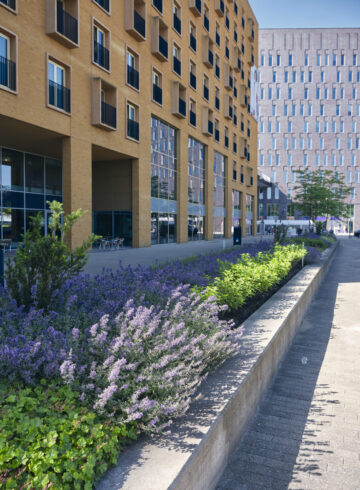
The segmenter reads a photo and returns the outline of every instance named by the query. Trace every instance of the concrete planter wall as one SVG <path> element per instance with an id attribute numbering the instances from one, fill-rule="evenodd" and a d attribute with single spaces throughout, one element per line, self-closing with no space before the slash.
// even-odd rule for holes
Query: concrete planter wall
<path id="1" fill-rule="evenodd" d="M 225 363 L 203 383 L 198 399 L 193 402 L 187 415 L 174 423 L 169 434 L 151 438 L 143 437 L 121 455 L 117 466 L 108 472 L 98 485 L 98 490 L 122 489 L 133 490 L 176 490 L 207 490 L 215 488 L 231 455 L 245 431 L 261 399 L 291 343 L 312 299 L 327 271 L 335 255 L 338 243 L 325 252 L 319 265 L 307 266 L 302 270 L 250 317 L 246 320 L 241 352 L 236 356 Z"/>

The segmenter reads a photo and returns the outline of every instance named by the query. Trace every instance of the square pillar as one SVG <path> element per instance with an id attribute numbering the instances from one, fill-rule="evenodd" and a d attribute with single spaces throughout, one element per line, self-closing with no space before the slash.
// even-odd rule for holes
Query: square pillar
<path id="1" fill-rule="evenodd" d="M 205 149 L 205 200 L 206 207 L 205 226 L 205 240 L 213 240 L 213 198 L 214 184 L 213 161 L 213 146 L 206 146 Z"/>
<path id="2" fill-rule="evenodd" d="M 150 198 L 151 188 L 150 157 L 150 152 L 145 156 L 141 158 L 132 160 L 132 242 L 132 246 L 136 248 L 143 247 L 151 245 L 151 202 Z"/>
<path id="3" fill-rule="evenodd" d="M 177 144 L 178 151 L 177 170 L 177 243 L 183 243 L 188 241 L 188 134 L 186 130 L 178 129 Z"/>
<path id="4" fill-rule="evenodd" d="M 228 158 L 226 158 L 225 165 L 225 183 L 226 181 L 225 189 L 225 238 L 230 238 L 232 235 L 232 224 L 233 220 L 232 215 L 232 161 Z"/>
<path id="5" fill-rule="evenodd" d="M 241 222 L 242 236 L 245 237 L 246 235 L 246 188 L 244 188 L 241 193 L 241 198 L 240 196 L 241 202 Z"/>
<path id="6" fill-rule="evenodd" d="M 69 243 L 72 248 L 79 246 L 92 232 L 92 144 L 87 140 L 80 139 L 73 137 L 67 137 L 62 140 L 62 160 L 63 188 L 64 210 L 66 215 L 80 208 L 88 212 L 78 220 L 69 234 Z"/>

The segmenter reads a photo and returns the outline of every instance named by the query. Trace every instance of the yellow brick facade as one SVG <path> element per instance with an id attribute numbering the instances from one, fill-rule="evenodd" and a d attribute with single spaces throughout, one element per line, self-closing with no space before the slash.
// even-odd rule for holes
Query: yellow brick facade
<path id="1" fill-rule="evenodd" d="M 92 212 L 94 207 L 113 208 L 125 202 L 131 207 L 133 243 L 135 247 L 148 246 L 151 242 L 151 139 L 150 128 L 152 115 L 177 129 L 177 242 L 185 242 L 188 238 L 187 219 L 188 211 L 188 136 L 196 139 L 206 146 L 205 239 L 211 239 L 213 235 L 213 152 L 217 151 L 226 157 L 226 204 L 225 237 L 231 236 L 232 218 L 232 189 L 241 191 L 242 228 L 245 235 L 245 194 L 252 195 L 254 216 L 252 234 L 256 233 L 257 124 L 244 105 L 243 97 L 247 94 L 250 105 L 250 91 L 248 86 L 251 64 L 257 65 L 258 41 L 258 26 L 253 13 L 246 0 L 213 0 L 201 1 L 201 15 L 195 15 L 197 2 L 190 0 L 179 0 L 175 3 L 180 7 L 181 36 L 173 28 L 173 0 L 163 0 L 162 15 L 154 6 L 152 0 L 110 0 L 110 13 L 106 12 L 95 0 L 65 0 L 64 8 L 78 17 L 78 44 L 68 46 L 64 40 L 50 32 L 56 5 L 56 0 L 17 0 L 15 12 L 0 3 L 0 33 L 11 34 L 17 73 L 16 92 L 0 88 L 0 146 L 26 151 L 61 159 L 63 168 L 63 191 L 64 207 L 67 212 L 80 207 L 89 211 L 73 231 L 72 244 L 77 245 L 92 229 Z M 47 63 L 49 58 L 66 66 L 71 93 L 71 110 L 69 114 L 49 106 Z M 111 93 L 117 107 L 117 130 L 94 126 L 94 106 L 97 102 L 97 92 L 102 85 Z M 94 24 L 103 27 L 106 31 L 110 55 L 110 69 L 106 70 L 93 63 Z M 140 84 L 138 91 L 127 84 L 126 57 L 127 48 L 138 55 Z M 126 138 L 127 129 L 126 105 L 128 101 L 138 106 L 139 142 Z M 134 8 L 145 15 L 147 37 L 141 41 L 124 28 L 131 19 Z M 225 88 L 225 76 L 229 67 L 234 69 L 234 48 L 238 46 L 245 79 L 241 79 L 241 71 L 232 71 L 236 81 L 237 99 L 232 90 Z M 158 24 L 168 38 L 168 61 L 162 61 L 152 53 Z M 219 122 L 220 142 L 203 133 L 202 119 L 207 107 Z M 152 72 L 154 68 L 162 75 L 162 107 L 152 101 Z M 180 90 L 187 103 L 187 113 L 184 119 L 173 114 L 174 96 L 176 104 L 178 85 L 173 82 L 180 83 Z M 209 40 L 215 58 L 220 57 L 220 79 L 215 77 L 215 65 L 211 68 L 204 64 Z M 231 96 L 237 115 L 237 126 L 224 116 L 226 95 Z M 174 42 L 181 50 L 181 78 L 173 70 L 172 47 Z M 197 90 L 189 86 L 189 61 L 196 65 Z M 189 98 L 196 103 L 197 126 L 193 127 L 189 121 Z M 190 22 L 196 27 L 197 53 L 189 48 Z M 209 77 L 209 102 L 203 98 L 203 75 Z M 214 101 L 215 87 L 220 89 L 220 110 L 215 109 Z M 224 126 L 229 131 L 229 148 L 224 148 Z M 240 152 L 244 143 L 249 147 L 250 161 Z M 204 9 L 208 9 L 209 33 L 204 27 Z M 118 180 L 120 188 L 126 184 L 119 199 L 114 197 Z M 216 44 L 215 23 L 219 25 L 220 47 Z M 101 204 L 97 204 L 99 197 L 94 198 L 94 185 L 101 194 Z M 222 4 L 229 20 L 229 29 L 225 26 L 226 16 L 221 15 Z M 101 174 L 101 167 L 106 165 L 107 184 Z M 233 153 L 233 137 L 236 133 L 237 153 Z M 225 56 L 226 38 L 229 46 L 229 60 Z M 233 165 L 236 161 L 237 179 L 233 180 Z M 234 23 L 236 23 L 238 40 L 234 42 Z M 241 165 L 244 170 L 244 183 L 240 182 Z M 125 165 L 121 168 L 110 169 L 117 165 Z M 241 26 L 244 17 L 245 29 Z M 241 120 L 245 131 L 241 131 Z M 249 126 L 250 137 L 246 134 Z"/>

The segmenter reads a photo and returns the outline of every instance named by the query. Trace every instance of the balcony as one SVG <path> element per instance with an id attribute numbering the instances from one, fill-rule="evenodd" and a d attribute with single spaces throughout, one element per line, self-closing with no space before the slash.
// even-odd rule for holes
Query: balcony
<path id="1" fill-rule="evenodd" d="M 245 138 L 244 137 L 240 137 L 239 140 L 239 149 L 240 155 L 242 158 L 245 157 L 245 153 L 247 150 L 247 146 L 246 148 L 247 143 Z"/>
<path id="2" fill-rule="evenodd" d="M 215 127 L 215 139 L 218 143 L 220 140 L 220 133 L 219 129 L 216 129 Z"/>
<path id="3" fill-rule="evenodd" d="M 203 96 L 208 102 L 209 98 L 209 89 L 205 84 L 203 87 Z"/>
<path id="4" fill-rule="evenodd" d="M 130 119 L 128 119 L 127 122 L 127 135 L 128 137 L 137 141 L 139 141 L 139 124 L 137 121 Z"/>
<path id="5" fill-rule="evenodd" d="M 230 54 L 229 49 L 226 45 L 225 50 L 225 54 L 226 58 L 228 58 L 229 60 Z"/>
<path id="6" fill-rule="evenodd" d="M 220 69 L 219 65 L 216 65 L 215 68 L 215 76 L 220 79 Z"/>
<path id="7" fill-rule="evenodd" d="M 233 118 L 233 123 L 236 127 L 237 125 L 237 117 L 234 113 Z"/>
<path id="8" fill-rule="evenodd" d="M 238 46 L 234 46 L 233 51 L 233 55 L 232 64 L 234 68 L 235 71 L 239 72 L 241 69 L 241 52 Z"/>
<path id="9" fill-rule="evenodd" d="M 7 58 L 0 56 L 0 85 L 6 87 L 11 90 L 16 91 L 16 63 Z"/>
<path id="10" fill-rule="evenodd" d="M 57 108 L 69 113 L 71 112 L 70 99 L 70 90 L 66 87 L 49 80 L 49 105 Z"/>
<path id="11" fill-rule="evenodd" d="M 233 170 L 233 180 L 236 181 L 237 179 L 237 171 L 235 170 Z"/>
<path id="12" fill-rule="evenodd" d="M 228 148 L 229 148 L 229 137 L 225 135 L 225 147 Z"/>
<path id="13" fill-rule="evenodd" d="M 173 81 L 172 84 L 171 100 L 172 108 L 172 114 L 180 118 L 186 118 L 186 89 L 183 85 L 178 82 Z"/>
<path id="14" fill-rule="evenodd" d="M 239 95 L 240 103 L 242 107 L 246 107 L 247 103 L 246 88 L 247 87 L 243 84 L 241 84 L 240 87 L 239 91 Z"/>
<path id="15" fill-rule="evenodd" d="M 202 16 L 201 15 L 202 8 L 202 4 L 201 0 L 189 0 L 189 8 L 196 17 Z"/>
<path id="16" fill-rule="evenodd" d="M 220 101 L 219 97 L 216 96 L 215 99 L 215 108 L 218 110 L 220 110 Z"/>
<path id="17" fill-rule="evenodd" d="M 191 125 L 196 127 L 196 113 L 190 110 L 189 113 L 189 117 L 190 123 Z"/>
<path id="18" fill-rule="evenodd" d="M 209 120 L 208 123 L 208 132 L 211 136 L 213 133 L 213 122 Z"/>
<path id="19" fill-rule="evenodd" d="M 203 24 L 205 29 L 209 32 L 209 19 L 204 13 Z"/>
<path id="20" fill-rule="evenodd" d="M 181 36 L 181 19 L 175 14 L 177 13 L 173 13 L 173 27 Z"/>
<path id="21" fill-rule="evenodd" d="M 174 72 L 181 76 L 181 61 L 175 56 L 173 56 L 173 68 Z"/>
<path id="22" fill-rule="evenodd" d="M 221 42 L 220 41 L 220 35 L 217 31 L 215 35 L 215 41 L 218 47 L 220 47 Z"/>
<path id="23" fill-rule="evenodd" d="M 139 90 L 139 72 L 134 67 L 127 65 L 127 84 L 138 90 Z"/>
<path id="24" fill-rule="evenodd" d="M 155 84 L 153 84 L 153 100 L 157 103 L 161 105 L 162 105 L 162 88 Z"/>
<path id="25" fill-rule="evenodd" d="M 109 70 L 110 65 L 109 56 L 109 50 L 104 46 L 100 44 L 96 41 L 94 41 L 94 63 L 95 63 L 107 70 Z"/>
<path id="26" fill-rule="evenodd" d="M 153 2 L 152 3 L 155 8 L 161 13 L 163 13 L 163 0 L 153 0 Z"/>
<path id="27" fill-rule="evenodd" d="M 13 10 L 16 11 L 16 0 L 0 0 L 0 3 L 8 7 L 8 8 Z"/>
<path id="28" fill-rule="evenodd" d="M 214 44 L 212 40 L 209 35 L 203 35 L 202 40 L 202 60 L 205 65 L 209 68 L 212 68 L 214 64 L 214 57 L 213 50 Z"/>
<path id="29" fill-rule="evenodd" d="M 233 92 L 234 96 L 234 98 L 237 98 L 237 93 L 238 93 L 236 85 L 234 84 Z"/>
<path id="30" fill-rule="evenodd" d="M 103 101 L 101 103 L 101 120 L 102 124 L 106 125 L 112 128 L 116 129 L 117 123 L 116 121 L 117 117 L 117 112 L 116 107 L 113 106 Z"/>
<path id="31" fill-rule="evenodd" d="M 146 38 L 146 4 L 145 0 L 125 0 L 125 11 L 124 9 L 125 17 L 125 30 L 130 34 L 138 41 L 144 41 Z"/>
<path id="32" fill-rule="evenodd" d="M 236 142 L 233 142 L 233 152 L 236 153 L 237 153 L 237 146 Z"/>
<path id="33" fill-rule="evenodd" d="M 230 17 L 226 16 L 225 21 L 225 25 L 228 30 L 230 29 L 230 23 L 229 18 Z"/>
<path id="34" fill-rule="evenodd" d="M 66 3 L 67 11 L 63 7 L 63 3 L 56 0 L 46 0 L 46 34 L 47 34 L 54 38 L 68 48 L 74 48 L 78 47 L 78 8 L 79 10 L 78 0 L 71 0 Z"/>
<path id="35" fill-rule="evenodd" d="M 233 78 L 231 75 L 229 78 L 229 86 L 232 90 L 233 88 Z"/>
<path id="36" fill-rule="evenodd" d="M 204 135 L 211 136 L 213 135 L 214 128 L 213 115 L 213 111 L 209 108 L 205 106 L 202 109 L 202 132 Z"/>
<path id="37" fill-rule="evenodd" d="M 155 16 L 151 18 L 151 50 L 152 54 L 156 56 L 161 62 L 168 61 L 168 28 L 166 24 L 162 20 L 159 16 Z"/>
<path id="38" fill-rule="evenodd" d="M 196 90 L 196 75 L 194 73 L 190 72 L 190 86 L 194 89 Z"/>
<path id="39" fill-rule="evenodd" d="M 240 175 L 240 181 L 243 185 L 244 181 L 244 175 L 242 172 Z"/>
<path id="40" fill-rule="evenodd" d="M 197 43 L 196 39 L 194 35 L 190 33 L 190 45 L 191 49 L 196 52 L 197 48 Z"/>
<path id="41" fill-rule="evenodd" d="M 110 1 L 108 0 L 95 0 L 96 3 L 100 6 L 107 12 L 111 11 L 110 10 Z"/>
<path id="42" fill-rule="evenodd" d="M 225 12 L 225 8 L 224 1 L 222 0 L 215 0 L 215 10 L 220 17 L 223 17 Z"/>

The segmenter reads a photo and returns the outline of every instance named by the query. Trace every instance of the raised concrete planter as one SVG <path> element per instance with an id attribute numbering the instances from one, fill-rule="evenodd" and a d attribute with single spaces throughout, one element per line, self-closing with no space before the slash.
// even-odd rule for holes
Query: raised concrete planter
<path id="1" fill-rule="evenodd" d="M 246 320 L 241 352 L 235 357 L 229 360 L 213 373 L 201 387 L 201 393 L 197 400 L 193 402 L 187 415 L 174 423 L 169 435 L 142 438 L 122 453 L 116 467 L 108 472 L 98 485 L 97 490 L 123 489 L 132 490 L 205 490 L 214 489 L 231 455 L 245 431 L 261 399 L 291 343 L 300 324 L 336 252 L 338 243 L 325 252 L 319 265 L 306 267 L 302 270 L 250 317 Z"/>

